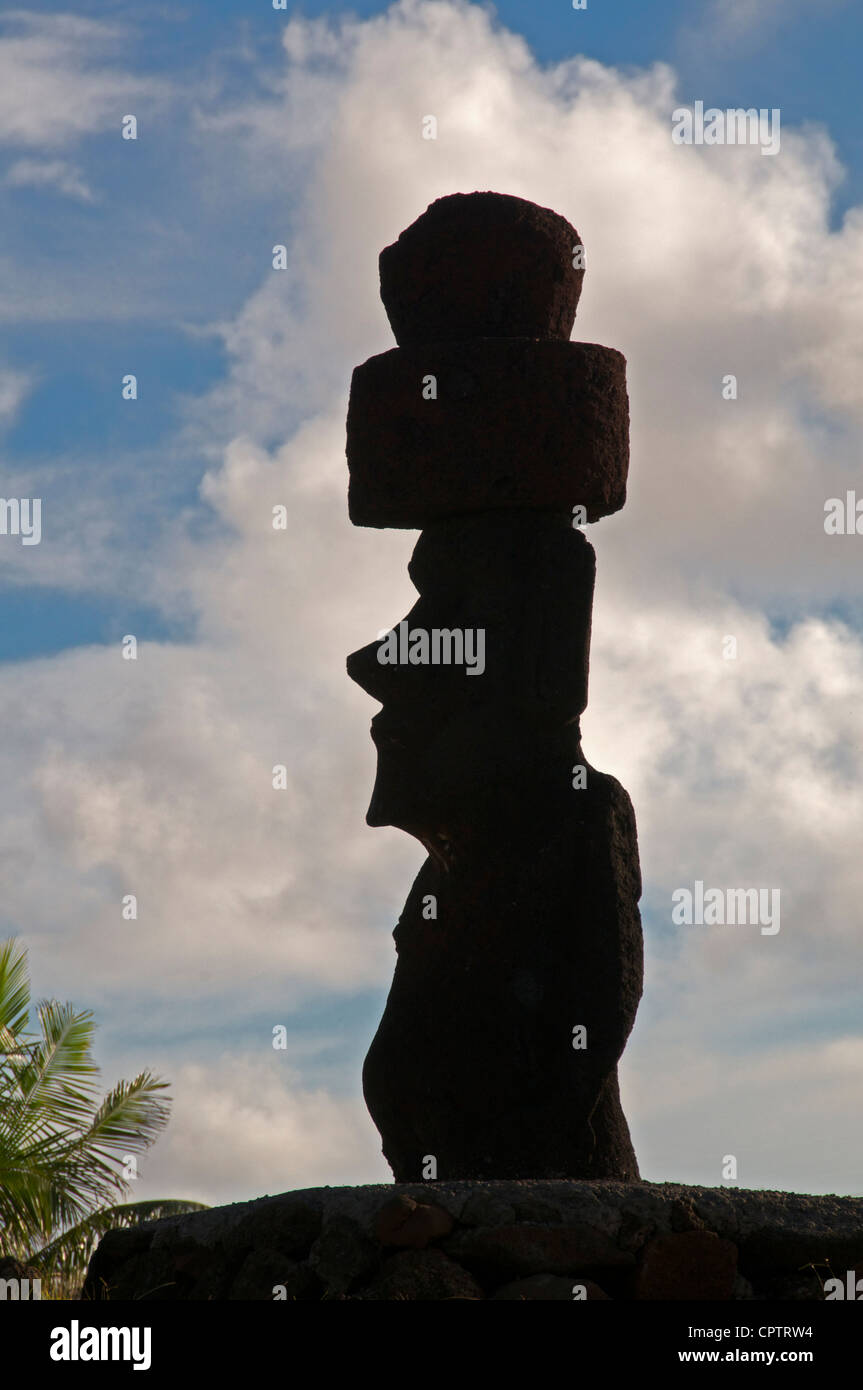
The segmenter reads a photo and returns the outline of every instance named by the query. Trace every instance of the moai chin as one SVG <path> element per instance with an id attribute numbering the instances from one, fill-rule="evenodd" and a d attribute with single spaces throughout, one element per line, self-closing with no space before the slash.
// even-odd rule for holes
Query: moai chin
<path id="1" fill-rule="evenodd" d="M 422 529 L 408 569 L 420 597 L 393 633 L 348 657 L 348 674 L 383 705 L 371 724 L 379 762 L 367 823 L 397 826 L 418 838 L 428 851 L 394 933 L 398 962 L 384 1014 L 363 1067 L 364 1094 L 397 1181 L 528 1178 L 638 1179 L 638 1168 L 618 1093 L 617 1064 L 633 1024 L 642 986 L 641 885 L 634 814 L 628 795 L 615 779 L 590 767 L 581 751 L 579 718 L 586 705 L 595 552 L 572 519 L 595 520 L 623 506 L 628 464 L 628 406 L 623 355 L 607 347 L 569 341 L 584 273 L 580 238 L 565 218 L 521 199 L 491 192 L 441 197 L 380 256 L 381 295 L 399 346 L 366 362 L 353 373 L 347 424 L 350 516 L 355 525 Z"/>

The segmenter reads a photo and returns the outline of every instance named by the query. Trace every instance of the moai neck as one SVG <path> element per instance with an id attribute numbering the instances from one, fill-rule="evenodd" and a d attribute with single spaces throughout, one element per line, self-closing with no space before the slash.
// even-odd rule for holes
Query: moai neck
<path id="1" fill-rule="evenodd" d="M 583 249 L 576 231 L 556 213 L 506 195 L 479 193 L 439 199 L 381 255 L 381 294 L 400 347 L 369 360 L 354 372 L 348 416 L 349 509 L 355 525 L 423 528 L 409 568 L 419 599 L 397 629 L 348 658 L 348 674 L 383 705 L 372 726 L 379 767 L 367 821 L 401 827 L 430 851 L 396 929 L 398 963 L 387 1006 L 364 1068 L 364 1092 L 397 1180 L 425 1177 L 431 1155 L 439 1178 L 637 1177 L 637 1166 L 617 1093 L 616 1069 L 641 993 L 640 879 L 634 815 L 619 783 L 589 766 L 581 753 L 579 719 L 586 703 L 595 553 L 572 519 L 592 521 L 623 506 L 628 462 L 628 410 L 623 356 L 612 349 L 569 341 L 583 276 Z"/>

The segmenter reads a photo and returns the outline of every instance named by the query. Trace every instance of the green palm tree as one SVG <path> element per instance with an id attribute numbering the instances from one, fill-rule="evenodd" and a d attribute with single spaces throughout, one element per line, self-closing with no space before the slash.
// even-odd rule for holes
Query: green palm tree
<path id="1" fill-rule="evenodd" d="M 170 1100 L 159 1095 L 170 1084 L 144 1071 L 131 1081 L 121 1081 L 100 1101 L 99 1071 L 92 1054 L 95 1027 L 91 1011 L 76 1011 L 71 1004 L 46 999 L 36 1004 L 39 1034 L 28 1033 L 31 1000 L 26 951 L 12 939 L 0 944 L 0 1255 L 21 1262 L 52 1283 L 56 1296 L 69 1297 L 82 1277 L 95 1244 L 106 1230 L 172 1214 L 202 1209 L 205 1204 L 187 1201 L 117 1202 L 130 1191 L 123 1169 L 129 1159 L 150 1147 L 168 1122 Z"/>

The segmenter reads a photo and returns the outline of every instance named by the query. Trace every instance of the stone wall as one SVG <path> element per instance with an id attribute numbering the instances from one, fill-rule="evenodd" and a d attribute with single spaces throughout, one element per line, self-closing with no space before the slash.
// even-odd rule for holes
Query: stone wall
<path id="1" fill-rule="evenodd" d="M 823 1300 L 826 1279 L 863 1276 L 863 1198 L 640 1183 L 534 1180 L 383 1185 L 308 1189 L 163 1220 L 105 1235 L 90 1263 L 85 1299 L 220 1300 L 393 1300 L 400 1299 L 591 1300 Z"/>

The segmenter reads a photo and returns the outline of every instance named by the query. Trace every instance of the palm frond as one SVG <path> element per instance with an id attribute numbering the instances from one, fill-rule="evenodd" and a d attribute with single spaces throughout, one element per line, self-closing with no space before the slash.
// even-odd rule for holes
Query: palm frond
<path id="1" fill-rule="evenodd" d="M 107 1095 L 93 1116 L 89 1125 L 82 1133 L 76 1147 L 90 1152 L 115 1156 L 112 1151 L 138 1154 L 150 1147 L 167 1124 L 170 1111 L 170 1098 L 159 1099 L 155 1093 L 167 1089 L 169 1083 L 145 1070 L 130 1082 L 120 1081 Z"/>
<path id="2" fill-rule="evenodd" d="M 30 989 L 26 948 L 16 946 L 16 938 L 9 938 L 0 945 L 0 1046 L 4 1051 L 9 1047 L 8 1034 L 13 1040 L 26 1029 L 30 1006 Z"/>
<path id="3" fill-rule="evenodd" d="M 120 1081 L 99 1101 L 98 1068 L 93 1057 L 94 1022 L 92 1013 L 49 999 L 37 1004 L 38 1036 L 27 1032 L 31 996 L 25 952 L 13 939 L 0 945 L 0 1253 L 34 1265 L 58 1281 L 55 1287 L 68 1290 L 82 1276 L 94 1244 L 108 1230 L 174 1214 L 204 1209 L 201 1203 L 177 1200 L 139 1202 L 117 1201 L 130 1193 L 122 1166 L 129 1155 L 137 1155 L 151 1147 L 168 1122 L 171 1098 L 160 1095 L 170 1084 L 146 1070 L 130 1081 Z"/>
<path id="4" fill-rule="evenodd" d="M 41 1001 L 37 1010 L 42 1032 L 42 1042 L 28 1062 L 16 1069 L 18 1084 L 28 1105 L 55 1112 L 58 1124 L 73 1123 L 83 1114 L 91 1111 L 97 1090 L 95 1080 L 99 1070 L 92 1056 L 94 1033 L 93 1014 L 89 1011 L 76 1012 L 71 1004 L 52 1001 Z"/>

